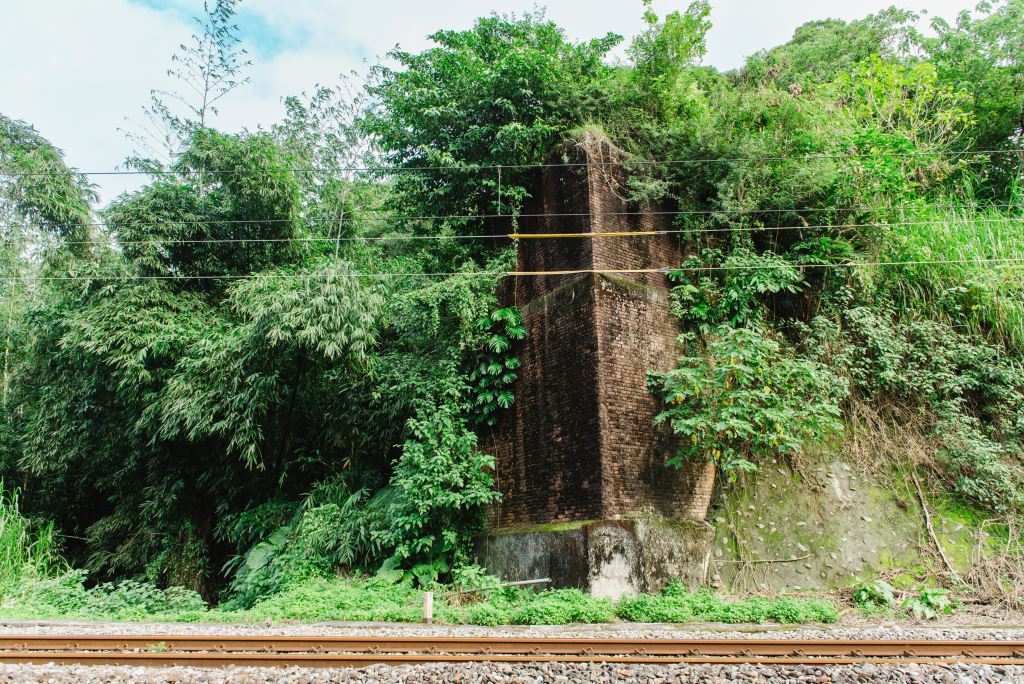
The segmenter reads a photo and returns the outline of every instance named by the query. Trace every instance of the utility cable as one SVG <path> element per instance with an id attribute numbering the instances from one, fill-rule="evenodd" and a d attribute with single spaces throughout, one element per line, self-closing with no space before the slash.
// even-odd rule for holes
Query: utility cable
<path id="1" fill-rule="evenodd" d="M 490 235 L 456 234 L 356 236 L 331 237 L 327 236 L 311 236 L 268 238 L 198 238 L 190 239 L 158 238 L 139 240 L 78 240 L 60 241 L 65 245 L 88 245 L 111 244 L 123 246 L 191 244 L 302 243 L 371 242 L 394 241 L 528 239 L 568 239 L 625 238 L 664 235 L 693 235 L 727 233 L 779 232 L 803 230 L 851 229 L 937 225 L 949 223 L 950 219 L 933 219 L 924 221 L 794 225 L 780 226 L 754 226 L 626 231 L 590 231 L 543 233 L 506 233 Z M 967 219 L 973 224 L 1020 223 L 1024 218 L 1002 217 L 991 218 Z M 0 239 L 0 244 L 12 241 Z"/>
<path id="2" fill-rule="evenodd" d="M 976 156 L 984 156 L 998 154 L 1021 154 L 1024 150 L 1014 149 L 987 149 L 972 151 L 912 152 L 898 153 L 858 153 L 802 155 L 798 156 L 729 157 L 661 160 L 630 160 L 519 164 L 427 165 L 418 166 L 306 167 L 284 167 L 278 168 L 205 170 L 187 169 L 80 171 L 71 170 L 59 171 L 9 172 L 3 175 L 15 177 L 45 176 L 52 175 L 109 176 L 141 175 L 154 176 L 243 174 L 288 171 L 295 173 L 334 173 L 353 172 L 380 173 L 387 175 L 428 171 L 449 171 L 477 173 L 490 170 L 524 170 L 554 168 L 573 168 L 597 166 L 645 166 L 751 162 L 809 161 L 817 160 Z"/>
<path id="3" fill-rule="evenodd" d="M 940 210 L 1024 209 L 1024 203 L 1013 203 L 908 205 L 874 206 L 736 209 L 636 211 L 606 212 L 565 212 L 505 214 L 422 215 L 414 216 L 376 215 L 382 212 L 374 212 L 345 222 L 350 224 L 372 222 L 446 221 L 454 220 L 569 218 L 619 217 L 640 216 L 704 216 L 830 212 L 846 213 L 859 212 L 896 212 Z M 33 227 L 63 229 L 86 227 L 154 227 L 164 225 L 259 225 L 289 223 L 300 223 L 308 225 L 327 223 L 333 226 L 338 222 L 332 217 L 310 217 L 306 218 L 265 219 L 185 220 L 176 221 L 171 220 L 133 222 L 106 221 L 73 223 L 14 223 L 0 224 L 0 228 L 29 228 Z"/>
<path id="4" fill-rule="evenodd" d="M 201 280 L 281 279 L 407 277 L 444 277 L 467 276 L 510 277 L 531 277 L 588 274 L 642 274 L 692 272 L 702 272 L 775 269 L 850 268 L 892 266 L 933 265 L 987 265 L 1005 266 L 1024 263 L 1024 257 L 933 260 L 872 261 L 829 262 L 792 264 L 788 263 L 751 265 L 662 267 L 629 269 L 578 269 L 543 271 L 466 271 L 444 272 L 403 272 L 311 273 L 307 274 L 289 273 L 173 275 L 103 276 L 20 276 L 0 278 L 6 281 L 72 281 Z"/>

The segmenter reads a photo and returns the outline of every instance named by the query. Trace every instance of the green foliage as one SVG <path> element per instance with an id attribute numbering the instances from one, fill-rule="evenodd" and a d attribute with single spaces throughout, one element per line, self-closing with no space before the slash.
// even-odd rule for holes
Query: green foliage
<path id="1" fill-rule="evenodd" d="M 38 619 L 58 618 L 92 620 L 123 620 L 132 621 L 157 620 L 194 621 L 206 618 L 206 605 L 197 593 L 178 587 L 159 589 L 152 584 L 128 580 L 100 584 L 88 589 L 84 586 L 85 575 L 83 571 L 70 571 L 60 575 L 23 582 L 0 602 L 0 611 L 11 617 Z"/>
<path id="2" fill-rule="evenodd" d="M 166 73 L 181 84 L 182 90 L 151 90 L 150 106 L 142 108 L 146 121 L 140 128 L 142 132 L 126 134 L 141 148 L 127 161 L 133 166 L 147 170 L 162 169 L 161 160 L 173 157 L 197 130 L 206 129 L 218 113 L 218 102 L 233 91 L 249 83 L 249 78 L 241 75 L 252 63 L 245 59 L 246 51 L 239 47 L 238 26 L 233 23 L 238 0 L 203 0 L 203 14 L 193 18 L 198 28 L 187 45 L 182 43 L 171 59 L 172 67 Z"/>
<path id="3" fill-rule="evenodd" d="M 796 357 L 760 328 L 738 328 L 723 324 L 709 337 L 702 354 L 681 357 L 677 368 L 663 373 L 653 372 L 648 375 L 649 388 L 664 401 L 666 407 L 655 419 L 656 424 L 667 423 L 682 440 L 677 452 L 670 462 L 678 467 L 685 461 L 710 460 L 733 480 L 738 472 L 757 469 L 752 461 L 796 454 L 804 442 L 819 439 L 843 429 L 839 404 L 846 394 L 846 383 L 823 365 Z"/>
<path id="4" fill-rule="evenodd" d="M 893 587 L 886 581 L 878 579 L 862 582 L 854 587 L 852 597 L 854 603 L 862 607 L 889 608 L 896 606 L 896 600 Z"/>
<path id="5" fill-rule="evenodd" d="M 226 135 L 205 128 L 193 131 L 187 145 L 170 169 L 174 174 L 163 176 L 134 194 L 123 196 L 103 213 L 116 238 L 124 247 L 125 255 L 142 276 L 239 276 L 281 265 L 294 258 L 291 238 L 298 237 L 299 185 L 287 159 L 270 136 L 264 134 Z M 189 288 L 207 290 L 222 286 L 223 280 L 184 280 Z M 239 237 L 257 241 L 238 242 Z"/>
<path id="6" fill-rule="evenodd" d="M 394 494 L 391 488 L 383 488 L 373 495 L 368 487 L 352 490 L 342 476 L 318 484 L 298 510 L 293 510 L 285 523 L 258 536 L 230 539 L 246 550 L 228 562 L 225 568 L 233 573 L 229 601 L 224 605 L 231 609 L 250 607 L 259 600 L 276 594 L 312 578 L 327 578 L 335 575 L 340 568 L 364 567 L 368 569 L 375 568 L 389 550 L 381 546 L 375 535 L 389 524 L 389 507 Z"/>
<path id="7" fill-rule="evenodd" d="M 973 129 L 972 97 L 962 86 L 942 83 L 933 65 L 926 62 L 917 62 L 907 66 L 883 60 L 876 55 L 859 63 L 847 74 L 841 74 L 829 88 L 829 96 L 842 103 L 837 115 L 848 120 L 841 126 L 852 133 L 846 138 L 847 146 L 861 155 L 845 162 L 847 187 L 839 187 L 839 194 L 849 196 L 851 203 L 868 199 L 877 204 L 881 200 L 891 203 L 909 203 L 920 193 L 932 191 L 954 171 L 955 165 L 945 153 L 963 146 Z M 888 157 L 870 157 L 879 154 L 893 155 Z"/>
<path id="8" fill-rule="evenodd" d="M 4 223 L 5 243 L 13 242 L 23 250 L 32 238 L 53 237 L 60 241 L 81 241 L 90 239 L 90 204 L 97 199 L 93 188 L 86 177 L 66 167 L 63 153 L 37 133 L 34 127 L 22 121 L 13 120 L 0 114 L 0 218 Z M 83 244 L 71 245 L 73 251 L 80 254 L 88 251 Z M 4 253 L 14 245 L 4 244 Z"/>
<path id="9" fill-rule="evenodd" d="M 520 313 L 513 307 L 495 309 L 490 316 L 478 319 L 476 326 L 479 332 L 486 335 L 485 349 L 478 355 L 479 361 L 470 373 L 468 379 L 476 396 L 473 408 L 474 422 L 494 426 L 497 410 L 509 408 L 513 401 L 512 386 L 517 376 L 518 360 L 511 353 L 512 341 L 524 339 L 527 335 Z"/>
<path id="10" fill-rule="evenodd" d="M 832 96 L 848 104 L 841 110 L 861 127 L 873 127 L 883 133 L 892 133 L 905 137 L 917 151 L 924 154 L 931 151 L 948 149 L 969 133 L 974 122 L 970 110 L 973 100 L 967 90 L 940 82 L 936 68 L 927 62 L 918 62 L 908 66 L 884 60 L 876 54 L 858 63 L 849 73 L 839 75 L 834 82 Z"/>
<path id="11" fill-rule="evenodd" d="M 19 493 L 17 489 L 9 489 L 0 479 L 0 597 L 24 583 L 47 577 L 60 567 L 60 560 L 56 553 L 56 543 L 53 523 L 40 526 L 34 525 L 22 515 L 19 506 Z"/>
<path id="12" fill-rule="evenodd" d="M 223 613 L 223 619 L 251 621 L 280 620 L 298 620 L 314 622 L 339 620 L 370 621 L 418 622 L 422 616 L 419 594 L 407 584 L 396 584 L 379 581 L 362 582 L 343 580 L 312 579 L 292 586 L 261 601 L 244 613 Z"/>
<path id="13" fill-rule="evenodd" d="M 913 24 L 919 17 L 912 12 L 893 7 L 862 19 L 849 22 L 833 19 L 818 20 L 806 23 L 797 28 L 792 39 L 784 45 L 758 53 L 750 58 L 742 71 L 742 77 L 751 80 L 769 80 L 785 88 L 795 84 L 806 90 L 831 81 L 839 75 L 848 72 L 853 65 L 877 54 L 890 60 L 919 39 Z"/>
<path id="14" fill-rule="evenodd" d="M 798 293 L 806 287 L 803 275 L 794 264 L 770 252 L 756 254 L 745 248 L 737 248 L 724 258 L 719 250 L 703 249 L 703 259 L 693 258 L 684 263 L 682 269 L 670 272 L 670 278 L 676 283 L 671 292 L 673 313 L 683 321 L 696 326 L 701 333 L 708 334 L 724 322 L 734 327 L 752 324 L 764 320 L 764 298 L 769 295 Z M 704 267 L 708 268 L 707 275 L 701 275 Z"/>
<path id="15" fill-rule="evenodd" d="M 684 12 L 675 11 L 667 14 L 661 22 L 652 9 L 653 0 L 644 0 L 644 21 L 648 28 L 642 33 L 635 37 L 627 52 L 635 64 L 633 76 L 637 82 L 637 87 L 646 93 L 646 97 L 658 106 L 657 113 L 664 116 L 679 114 L 679 105 L 686 101 L 690 85 L 687 69 L 700 61 L 706 51 L 706 35 L 711 27 L 709 17 L 711 9 L 709 3 L 704 0 L 693 1 Z"/>
<path id="16" fill-rule="evenodd" d="M 363 125 L 378 143 L 388 164 L 399 167 L 443 166 L 447 168 L 417 173 L 400 173 L 393 179 L 395 206 L 412 215 L 439 215 L 453 218 L 428 223 L 429 233 L 483 233 L 483 220 L 454 217 L 517 212 L 530 192 L 531 180 L 528 169 L 510 168 L 481 172 L 480 166 L 533 164 L 548 154 L 567 132 L 588 121 L 595 107 L 598 84 L 610 70 L 603 59 L 622 38 L 613 34 L 581 44 L 570 43 L 559 28 L 540 14 L 527 14 L 521 17 L 493 15 L 479 20 L 466 31 L 442 30 L 429 36 L 435 45 L 418 54 L 397 50 L 389 54 L 399 67 L 377 67 L 368 89 L 374 101 Z M 452 254 L 487 252 L 482 241 L 479 245 L 441 245 Z"/>
<path id="17" fill-rule="evenodd" d="M 953 610 L 953 605 L 948 595 L 948 590 L 934 587 L 926 587 L 921 589 L 917 595 L 908 597 L 903 604 L 903 608 L 910 611 L 917 620 L 928 620 L 933 619 L 943 614 L 951 614 Z"/>
<path id="18" fill-rule="evenodd" d="M 612 603 L 606 599 L 598 599 L 576 589 L 536 591 L 507 589 L 497 592 L 490 592 L 486 600 L 479 604 L 469 606 L 465 613 L 465 620 L 471 624 L 496 625 L 506 624 L 529 625 L 612 622 L 615 618 L 615 609 Z"/>
<path id="19" fill-rule="evenodd" d="M 1024 68 L 1024 4 L 1019 0 L 1005 0 L 1001 2 L 981 3 L 973 15 L 969 12 L 961 12 L 952 23 L 940 17 L 933 17 L 931 25 L 936 34 L 925 38 L 923 46 L 930 62 L 934 64 L 942 80 L 967 88 L 972 96 L 976 138 L 979 149 L 1001 148 L 1024 131 L 1024 107 L 1022 103 L 1024 80 L 1021 75 Z M 994 158 L 991 162 L 992 166 L 981 180 L 996 193 L 1013 175 L 1011 162 Z"/>
<path id="20" fill-rule="evenodd" d="M 813 320 L 808 331 L 806 346 L 813 355 L 847 374 L 855 391 L 882 404 L 921 406 L 926 413 L 926 420 L 939 444 L 938 460 L 947 468 L 953 490 L 982 507 L 1003 513 L 1021 509 L 1024 476 L 1014 456 L 1018 451 L 1024 425 L 1024 390 L 1019 360 L 1006 356 L 999 347 L 957 331 L 949 324 L 926 320 L 899 321 L 894 312 L 863 306 L 846 307 L 835 321 L 823 317 Z"/>
<path id="21" fill-rule="evenodd" d="M 882 270 L 877 275 L 881 285 L 902 308 L 921 316 L 936 317 L 955 325 L 963 325 L 974 335 L 1018 352 L 1024 349 L 1024 285 L 1018 269 L 1010 265 L 993 264 L 981 268 L 979 261 L 1024 258 L 1024 223 L 1019 212 L 992 210 L 966 210 L 920 210 L 906 216 L 907 225 L 888 231 L 883 242 L 884 253 L 889 260 L 912 263 Z M 955 197 L 939 201 L 956 204 Z"/>
<path id="22" fill-rule="evenodd" d="M 698 621 L 736 623 L 761 623 L 769 621 L 781 623 L 834 622 L 838 619 L 838 612 L 833 604 L 823 599 L 802 599 L 787 597 L 754 597 L 734 602 L 727 601 L 704 589 L 691 594 L 680 583 L 671 582 L 660 595 L 643 595 L 633 598 L 623 598 L 615 611 L 623 619 L 635 622 L 667 622 L 680 623 Z"/>
<path id="23" fill-rule="evenodd" d="M 421 402 L 408 425 L 410 437 L 403 446 L 401 455 L 395 464 L 390 486 L 394 488 L 394 501 L 389 511 L 389 527 L 378 532 L 377 537 L 385 548 L 394 549 L 395 555 L 405 561 L 430 561 L 437 558 L 451 558 L 453 554 L 465 553 L 474 536 L 482 527 L 481 507 L 496 500 L 499 495 L 493 489 L 493 458 L 477 451 L 477 437 L 458 416 L 463 410 L 455 396 L 439 402 Z M 422 581 L 428 577 L 417 576 Z"/>
<path id="24" fill-rule="evenodd" d="M 182 168 L 199 171 L 176 180 L 165 178 L 119 200 L 107 213 L 120 239 L 130 240 L 122 254 L 106 253 L 94 273 L 102 278 L 79 289 L 61 288 L 33 311 L 34 346 L 20 372 L 33 383 L 19 388 L 22 467 L 38 479 L 40 490 L 63 504 L 52 513 L 70 535 L 85 537 L 89 569 L 98 573 L 145 573 L 164 582 L 187 577 L 211 599 L 216 593 L 224 551 L 212 537 L 222 514 L 253 507 L 271 498 L 294 500 L 331 471 L 350 441 L 332 430 L 340 389 L 371 362 L 384 295 L 381 281 L 357 277 L 352 263 L 326 256 L 301 260 L 285 240 L 296 235 L 299 187 L 278 148 L 268 136 L 228 136 L 200 130 L 181 159 Z M 213 273 L 231 280 L 133 280 L 131 275 L 207 275 Z M 285 242 L 231 243 L 239 235 Z M 224 238 L 212 248 L 188 241 Z"/>
<path id="25" fill-rule="evenodd" d="M 379 579 L 311 577 L 294 583 L 245 607 L 235 603 L 209 610 L 196 593 L 179 588 L 160 590 L 150 584 L 130 581 L 84 588 L 84 575 L 77 570 L 50 578 L 23 582 L 0 603 L 0 614 L 8 618 L 110 620 L 141 621 L 145 620 L 227 622 L 303 621 L 362 621 L 419 622 L 422 615 L 422 591 L 413 588 L 411 580 L 397 583 Z M 536 591 L 510 587 L 481 592 L 467 602 L 467 595 L 441 591 L 435 598 L 435 621 L 454 624 L 505 625 L 608 623 L 618 619 L 641 622 L 669 621 L 674 622 L 710 621 L 749 623 L 772 621 L 781 623 L 834 622 L 839 614 L 828 600 L 812 599 L 755 597 L 731 602 L 705 590 L 692 594 L 673 581 L 661 595 L 645 595 L 624 599 L 617 605 L 574 589 Z"/>

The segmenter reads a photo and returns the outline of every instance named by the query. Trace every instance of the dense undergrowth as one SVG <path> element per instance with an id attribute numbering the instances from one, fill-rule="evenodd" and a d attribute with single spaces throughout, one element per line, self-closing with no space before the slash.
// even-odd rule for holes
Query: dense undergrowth
<path id="1" fill-rule="evenodd" d="M 899 457 L 928 484 L 1003 520 L 1024 513 L 1024 268 L 1024 151 L 1024 0 L 987 3 L 923 34 L 912 12 L 891 9 L 858 21 L 822 20 L 800 27 L 790 42 L 752 56 L 734 73 L 701 65 L 712 8 L 701 0 L 662 16 L 644 2 L 644 30 L 627 43 L 625 61 L 609 56 L 625 39 L 614 33 L 577 44 L 541 15 L 483 17 L 467 30 L 439 30 L 421 53 L 397 50 L 356 89 L 328 88 L 287 100 L 284 120 L 262 131 L 220 132 L 209 104 L 244 86 L 246 65 L 232 22 L 235 0 L 217 0 L 175 62 L 188 61 L 179 100 L 156 91 L 148 113 L 166 134 L 141 143 L 127 164 L 150 175 L 145 185 L 100 208 L 88 178 L 65 165 L 61 152 L 28 124 L 0 116 L 0 268 L 12 284 L 0 293 L 4 344 L 0 429 L 0 475 L 21 488 L 2 505 L 27 514 L 1 532 L 0 586 L 11 610 L 76 613 L 287 614 L 290 602 L 321 616 L 341 604 L 354 615 L 374 601 L 407 616 L 411 586 L 478 587 L 471 543 L 494 500 L 492 428 L 513 402 L 524 321 L 497 293 L 516 256 L 506 240 L 536 192 L 535 168 L 562 145 L 615 145 L 627 153 L 628 182 L 611 188 L 635 207 L 671 211 L 687 262 L 671 265 L 673 310 L 683 323 L 678 366 L 649 376 L 649 389 L 665 402 L 659 420 L 680 437 L 668 461 L 713 460 L 726 476 L 755 469 L 768 458 L 795 458 L 812 441 L 842 442 L 857 406 L 868 406 L 881 424 L 914 424 L 925 447 Z M 697 619 L 708 615 L 787 620 L 826 613 L 782 600 L 728 605 L 707 594 L 645 597 L 613 607 L 567 593 L 497 594 L 477 604 L 449 608 L 470 621 L 572 619 Z M 392 588 L 333 580 L 340 573 L 389 581 Z"/>
<path id="2" fill-rule="evenodd" d="M 295 584 L 244 609 L 208 608 L 197 593 L 180 588 L 158 589 L 152 585 L 129 580 L 86 588 L 81 574 L 72 572 L 57 577 L 23 582 L 0 603 L 0 617 L 12 619 L 49 619 L 202 622 L 267 622 L 378 621 L 413 623 L 421 622 L 423 592 L 406 583 L 397 584 L 373 579 L 311 579 Z M 476 596 L 442 591 L 435 602 L 434 619 L 439 623 L 486 625 L 554 625 L 580 623 L 638 622 L 829 623 L 838 620 L 838 609 L 827 599 L 796 597 L 757 597 L 730 601 L 703 589 L 693 594 L 676 584 L 670 584 L 662 594 L 623 599 L 617 604 L 571 589 L 541 591 L 507 588 Z"/>

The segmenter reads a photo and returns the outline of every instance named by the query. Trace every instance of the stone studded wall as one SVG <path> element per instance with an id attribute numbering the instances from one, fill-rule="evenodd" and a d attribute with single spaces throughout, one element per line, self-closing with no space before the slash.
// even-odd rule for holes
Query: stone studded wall
<path id="1" fill-rule="evenodd" d="M 496 429 L 490 445 L 497 458 L 497 485 L 503 496 L 492 520 L 497 527 L 631 517 L 656 513 L 669 518 L 704 519 L 715 476 L 713 466 L 698 463 L 677 470 L 664 464 L 672 452 L 671 435 L 652 426 L 658 404 L 646 389 L 646 372 L 670 368 L 676 361 L 677 322 L 668 311 L 668 281 L 664 273 L 616 274 L 614 270 L 673 267 L 684 258 L 676 240 L 664 234 L 629 237 L 522 239 L 518 247 L 518 271 L 581 270 L 585 273 L 516 278 L 502 295 L 506 302 L 522 307 L 529 336 L 516 350 L 521 362 L 515 402 Z M 624 199 L 627 174 L 623 154 L 603 139 L 588 135 L 557 150 L 552 159 L 569 165 L 545 168 L 536 181 L 541 190 L 519 225 L 521 233 L 636 232 L 670 228 L 670 217 L 649 206 L 637 207 Z"/>

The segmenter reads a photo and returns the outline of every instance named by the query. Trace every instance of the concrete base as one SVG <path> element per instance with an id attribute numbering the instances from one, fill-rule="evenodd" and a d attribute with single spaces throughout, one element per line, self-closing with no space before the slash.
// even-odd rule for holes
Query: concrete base
<path id="1" fill-rule="evenodd" d="M 509 582 L 550 577 L 553 588 L 574 587 L 582 589 L 598 597 L 617 599 L 621 596 L 660 591 L 670 579 L 677 579 L 693 589 L 703 584 L 707 577 L 715 529 L 703 521 L 670 521 L 646 518 L 624 520 L 606 520 L 510 528 L 493 530 L 479 540 L 477 551 L 478 562 L 490 572 Z"/>

